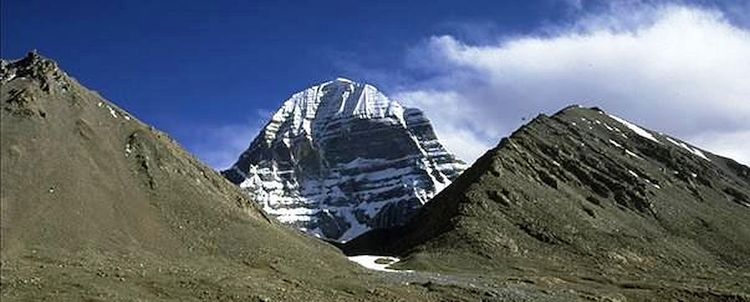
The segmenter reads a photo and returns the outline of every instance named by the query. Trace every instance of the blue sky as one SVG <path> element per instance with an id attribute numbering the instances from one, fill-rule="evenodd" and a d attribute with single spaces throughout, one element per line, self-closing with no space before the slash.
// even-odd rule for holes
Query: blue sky
<path id="1" fill-rule="evenodd" d="M 594 39 L 602 31 L 634 34 L 659 22 L 706 21 L 727 44 L 744 51 L 750 4 L 745 1 L 597 1 L 575 0 L 507 1 L 65 1 L 3 0 L 1 4 L 0 51 L 5 59 L 19 58 L 32 48 L 58 61 L 72 76 L 146 122 L 164 130 L 212 166 L 223 169 L 246 147 L 265 120 L 290 94 L 316 83 L 341 76 L 371 83 L 411 105 L 423 107 L 453 149 L 470 143 L 476 150 L 462 155 L 469 160 L 513 129 L 519 116 L 556 111 L 563 101 L 585 103 L 605 97 L 616 102 L 608 106 L 642 124 L 690 139 L 734 157 L 748 156 L 726 142 L 750 137 L 750 126 L 740 122 L 750 115 L 743 106 L 730 122 L 713 124 L 702 132 L 684 123 L 663 123 L 660 116 L 643 112 L 647 106 L 636 107 L 641 111 L 629 111 L 635 97 L 607 91 L 589 93 L 586 85 L 602 84 L 586 80 L 574 92 L 558 87 L 539 95 L 498 89 L 509 83 L 493 80 L 499 71 L 506 77 L 517 78 L 525 89 L 548 85 L 527 79 L 564 76 L 553 70 L 529 72 L 530 68 L 491 60 L 481 66 L 471 63 L 502 56 L 514 60 L 540 59 L 518 55 L 517 42 L 541 41 L 526 54 L 550 46 L 561 59 L 541 54 L 543 60 L 583 62 L 555 50 L 565 48 L 559 39 L 574 36 Z M 508 113 L 477 117 L 471 111 L 462 116 L 440 108 L 469 105 Z M 738 107 L 736 95 L 707 95 L 712 104 L 724 108 Z M 745 56 L 740 54 L 728 66 L 745 68 Z M 618 56 L 603 57 L 598 67 L 618 63 Z M 639 74 L 642 70 L 595 70 L 599 72 Z M 720 76 L 746 77 L 741 70 Z M 737 95 L 748 91 L 730 83 L 729 90 L 738 89 Z M 722 142 L 716 141 L 711 133 L 724 135 Z M 688 10 L 681 20 L 678 9 Z M 673 66 L 693 60 L 689 57 Z M 498 68 L 488 73 L 484 67 Z M 464 59 L 466 53 L 478 56 Z"/>

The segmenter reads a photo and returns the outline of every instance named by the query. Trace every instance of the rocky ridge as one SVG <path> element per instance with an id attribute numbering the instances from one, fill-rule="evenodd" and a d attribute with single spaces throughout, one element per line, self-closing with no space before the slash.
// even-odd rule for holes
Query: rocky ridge
<path id="1" fill-rule="evenodd" d="M 501 141 L 497 147 L 489 151 L 429 203 L 406 225 L 390 229 L 371 231 L 341 246 L 347 254 L 383 254 L 407 258 L 401 268 L 476 274 L 526 280 L 535 284 L 557 280 L 554 286 L 578 291 L 581 296 L 604 296 L 637 300 L 742 301 L 750 299 L 750 178 L 750 168 L 727 158 L 715 155 L 668 135 L 648 130 L 597 109 L 580 108 L 573 106 L 550 116 L 542 115 Z"/>

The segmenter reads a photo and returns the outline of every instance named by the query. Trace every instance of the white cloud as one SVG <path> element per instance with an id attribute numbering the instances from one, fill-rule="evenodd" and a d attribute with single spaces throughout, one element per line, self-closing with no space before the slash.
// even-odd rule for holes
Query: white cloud
<path id="1" fill-rule="evenodd" d="M 435 36 L 409 53 L 408 65 L 417 72 L 430 74 L 429 79 L 401 89 L 396 98 L 425 110 L 449 149 L 471 162 L 518 126 L 523 118 L 529 118 L 540 112 L 552 113 L 571 103 L 599 107 L 652 129 L 668 133 L 695 143 L 717 153 L 750 163 L 750 148 L 747 143 L 750 130 L 750 31 L 736 26 L 719 11 L 696 7 L 673 5 L 630 5 L 616 7 L 603 14 L 584 16 L 574 23 L 543 36 L 514 37 L 495 44 L 471 45 L 450 36 Z"/>
<path id="2" fill-rule="evenodd" d="M 466 118 L 476 115 L 481 108 L 472 106 L 461 106 L 466 100 L 459 94 L 449 91 L 434 91 L 422 90 L 396 94 L 395 98 L 399 100 L 408 100 L 408 105 L 418 108 L 441 108 L 437 110 L 431 110 L 428 117 L 433 123 L 433 127 L 439 127 L 438 139 L 452 152 L 462 159 L 475 158 L 491 148 L 489 143 L 501 133 L 492 128 L 487 128 L 479 123 L 473 123 L 473 120 Z"/>
<path id="3" fill-rule="evenodd" d="M 750 164 L 750 153 L 748 149 L 750 145 L 750 130 L 747 129 L 734 132 L 705 132 L 693 137 L 688 138 L 688 140 L 697 146 L 707 150 L 711 150 L 717 153 L 728 157 L 745 164 Z"/>

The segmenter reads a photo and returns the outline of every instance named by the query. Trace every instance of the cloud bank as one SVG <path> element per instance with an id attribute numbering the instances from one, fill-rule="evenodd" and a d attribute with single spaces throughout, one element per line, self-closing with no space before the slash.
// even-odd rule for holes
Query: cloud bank
<path id="1" fill-rule="evenodd" d="M 674 135 L 714 153 L 731 157 L 746 164 L 750 164 L 750 31 L 730 21 L 722 11 L 703 7 L 680 5 L 642 5 L 613 6 L 604 13 L 580 16 L 577 21 L 563 27 L 549 28 L 538 35 L 509 37 L 489 44 L 473 45 L 450 35 L 434 36 L 409 51 L 407 62 L 410 70 L 428 76 L 399 89 L 394 98 L 424 110 L 432 121 L 441 140 L 462 159 L 471 162 L 524 122 L 541 112 L 552 113 L 569 104 L 596 106 L 648 128 Z"/>

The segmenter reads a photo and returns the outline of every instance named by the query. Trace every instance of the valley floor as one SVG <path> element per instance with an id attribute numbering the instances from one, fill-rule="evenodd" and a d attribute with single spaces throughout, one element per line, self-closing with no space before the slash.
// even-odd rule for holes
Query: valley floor
<path id="1" fill-rule="evenodd" d="M 371 269 L 370 273 L 385 284 L 417 286 L 441 297 L 447 301 L 629 301 L 750 301 L 750 294 L 745 289 L 745 284 L 750 278 L 750 274 L 728 274 L 720 277 L 705 275 L 659 279 L 644 272 L 640 274 L 631 272 L 619 276 L 586 272 L 559 272 L 547 271 L 543 268 L 530 266 L 524 267 L 518 266 L 505 270 L 490 268 L 481 272 L 454 270 L 440 273 L 420 270 L 406 269 L 415 265 L 408 262 L 403 262 L 392 267 L 388 265 Z M 364 256 L 368 259 L 376 259 L 392 258 L 387 256 Z"/>

